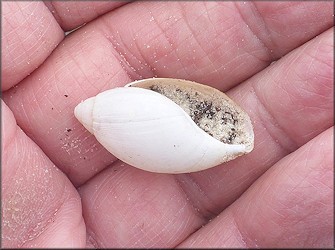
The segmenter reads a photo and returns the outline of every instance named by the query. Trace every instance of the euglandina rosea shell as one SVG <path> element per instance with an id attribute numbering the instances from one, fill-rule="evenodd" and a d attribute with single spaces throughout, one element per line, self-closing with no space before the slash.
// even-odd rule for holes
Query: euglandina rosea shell
<path id="1" fill-rule="evenodd" d="M 133 82 L 125 86 L 105 91 L 80 103 L 75 109 L 75 116 L 96 138 L 107 150 L 121 160 L 135 167 L 152 172 L 165 173 L 185 173 L 203 170 L 233 159 L 239 156 L 250 152 L 253 148 L 254 137 L 252 125 L 249 116 L 225 94 L 211 87 L 185 80 L 166 78 L 152 78 Z"/>

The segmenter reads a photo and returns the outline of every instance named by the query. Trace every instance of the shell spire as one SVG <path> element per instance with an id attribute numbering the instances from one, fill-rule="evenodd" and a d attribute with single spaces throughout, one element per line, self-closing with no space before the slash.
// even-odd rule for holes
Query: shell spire
<path id="1" fill-rule="evenodd" d="M 95 100 L 95 97 L 91 97 L 82 102 L 75 107 L 74 114 L 75 116 L 80 122 L 90 133 L 94 134 L 93 129 L 93 112 Z"/>

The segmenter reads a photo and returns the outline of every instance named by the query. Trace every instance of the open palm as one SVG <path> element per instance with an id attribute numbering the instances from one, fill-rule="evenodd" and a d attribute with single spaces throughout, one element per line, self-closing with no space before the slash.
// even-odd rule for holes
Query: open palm
<path id="1" fill-rule="evenodd" d="M 3 93 L 2 120 L 2 247 L 262 247 L 332 247 L 333 241 L 333 2 L 186 2 L 2 2 L 2 89 Z M 104 149 L 95 139 L 74 117 L 73 109 L 80 101 L 111 88 L 122 86 L 134 80 L 151 77 L 168 77 L 192 80 L 215 87 L 225 92 L 251 115 L 255 133 L 255 148 L 250 154 L 208 170 L 190 174 L 171 175 L 146 172 L 122 163 Z M 87 23 L 64 38 L 64 32 L 78 27 Z"/>

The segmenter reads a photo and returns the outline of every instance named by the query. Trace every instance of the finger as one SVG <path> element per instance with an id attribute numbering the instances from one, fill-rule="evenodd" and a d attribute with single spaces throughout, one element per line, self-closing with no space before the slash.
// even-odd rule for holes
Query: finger
<path id="1" fill-rule="evenodd" d="M 89 1 L 85 2 L 81 1 L 77 2 L 63 1 L 44 1 L 45 4 L 49 9 L 61 27 L 65 30 L 70 30 L 80 26 L 92 20 L 105 13 L 113 10 L 123 5 L 127 4 L 128 1 Z"/>
<path id="2" fill-rule="evenodd" d="M 13 86 L 23 79 L 37 68 L 50 54 L 57 45 L 63 39 L 64 33 L 57 23 L 49 11 L 42 2 L 8 2 L 6 1 L 1 3 L 3 12 L 2 19 L 2 72 L 1 76 L 2 86 L 2 90 L 6 90 Z"/>
<path id="3" fill-rule="evenodd" d="M 119 164 L 100 173 L 82 187 L 81 194 L 83 202 L 84 214 L 89 230 L 89 235 L 98 246 L 121 247 L 173 247 L 178 244 L 206 222 L 218 214 L 235 200 L 264 172 L 279 160 L 289 153 L 295 150 L 328 128 L 333 125 L 332 56 L 332 29 L 278 61 L 268 69 L 228 93 L 249 112 L 254 123 L 256 141 L 254 151 L 247 155 L 212 169 L 196 173 L 169 176 L 147 173 Z M 268 96 L 261 109 L 259 99 L 262 94 L 263 100 Z M 306 65 L 310 65 L 308 73 L 303 74 Z M 265 110 L 271 109 L 271 117 Z M 302 119 L 302 117 L 313 117 L 313 119 Z M 106 212 L 111 208 L 114 212 Z M 286 96 L 290 92 L 290 99 Z"/>
<path id="4" fill-rule="evenodd" d="M 237 13 L 226 7 L 227 3 L 185 3 L 184 5 L 174 2 L 160 3 L 142 2 L 138 4 L 130 4 L 116 12 L 105 16 L 75 32 L 37 71 L 16 88 L 4 94 L 5 100 L 14 112 L 20 125 L 61 169 L 62 169 L 76 185 L 82 183 L 116 159 L 104 150 L 74 118 L 73 109 L 81 100 L 110 88 L 123 85 L 131 80 L 155 75 L 188 78 L 217 85 L 221 83 L 226 87 L 230 86 L 251 75 L 264 66 L 264 61 L 255 60 L 254 56 L 249 56 L 254 50 L 262 54 L 264 49 L 249 31 L 245 34 L 240 31 L 248 27 L 241 19 L 236 26 L 236 20 L 231 18 L 224 22 L 226 16 L 235 17 Z M 318 32 L 328 26 L 332 19 L 328 12 L 328 4 L 306 5 L 310 19 L 302 21 L 300 15 L 293 15 L 291 21 L 301 25 L 306 22 L 314 24 L 314 32 L 302 33 L 293 40 L 300 42 L 310 38 L 310 34 Z M 228 40 L 236 34 L 243 35 L 247 53 L 240 54 L 241 50 L 236 48 L 236 39 Z M 212 58 L 214 64 L 203 61 L 204 50 L 213 55 L 216 59 Z M 186 23 L 192 23 L 202 31 L 192 35 Z M 286 18 L 281 28 L 276 27 L 277 32 L 283 32 L 284 38 L 287 34 Z M 315 9 L 323 9 L 326 14 L 312 15 Z M 246 69 L 238 72 L 234 70 L 242 63 Z M 171 48 L 164 37 L 174 39 Z M 288 39 L 283 38 L 277 42 L 285 45 Z M 204 11 L 204 4 L 210 9 L 210 15 Z M 288 50 L 297 45 L 295 41 L 290 43 Z M 297 35 L 298 25 L 290 32 Z M 197 40 L 202 40 L 203 50 L 199 47 Z M 200 68 L 194 68 L 194 62 L 199 62 Z M 205 41 L 215 41 L 214 45 Z M 277 52 L 278 46 L 271 49 Z M 228 67 L 221 67 L 224 62 Z M 198 13 L 196 19 L 193 13 Z M 46 115 L 51 118 L 45 120 Z"/>
<path id="5" fill-rule="evenodd" d="M 191 248 L 221 247 L 254 248 L 330 248 L 334 245 L 334 226 L 333 222 L 334 210 L 334 205 L 333 189 L 334 185 L 333 172 L 334 161 L 333 156 L 333 128 L 331 128 L 279 162 L 251 186 L 243 196 L 207 225 L 188 238 L 180 247 Z"/>
<path id="6" fill-rule="evenodd" d="M 255 135 L 255 143 L 254 150 L 247 155 L 209 170 L 188 175 L 178 175 L 177 179 L 181 182 L 190 199 L 197 203 L 204 216 L 211 217 L 216 215 L 237 198 L 265 171 L 281 158 L 293 151 L 330 127 L 334 125 L 333 105 L 334 101 L 333 50 L 333 29 L 331 29 L 270 66 L 270 67 L 249 80 L 228 92 L 229 96 L 240 104 L 249 114 L 253 122 Z M 197 186 L 204 195 L 199 196 L 198 192 L 194 192 L 193 186 Z"/>
<path id="7" fill-rule="evenodd" d="M 2 246 L 7 248 L 30 247 L 83 247 L 86 243 L 86 233 L 81 211 L 81 203 L 78 194 L 66 177 L 61 173 L 43 153 L 41 149 L 34 144 L 22 131 L 15 123 L 15 119 L 13 115 L 6 105 L 2 102 L 2 133 L 3 137 L 2 148 Z"/>
<path id="8" fill-rule="evenodd" d="M 226 90 L 248 78 L 288 52 L 329 28 L 333 25 L 333 13 L 329 9 L 334 3 L 303 3 L 293 4 L 289 3 L 245 2 L 230 3 L 226 2 L 199 2 L 195 3 L 185 2 L 168 2 L 163 4 L 159 2 L 148 2 L 144 3 L 127 5 L 121 11 L 102 18 L 104 25 L 101 27 L 120 55 L 119 57 L 132 79 L 145 78 L 154 76 L 180 78 L 184 78 L 208 84 L 222 90 Z M 285 19 L 281 18 L 285 14 Z"/>
<path id="9" fill-rule="evenodd" d="M 199 221 L 206 222 L 196 214 L 193 207 L 189 205 L 186 197 L 179 187 L 173 180 L 173 175 L 154 174 L 136 169 L 118 161 L 114 166 L 106 169 L 80 187 L 79 191 L 82 198 L 83 208 L 83 214 L 87 227 L 88 240 L 96 247 L 127 247 L 145 248 L 152 247 L 171 247 L 180 242 L 188 236 L 190 230 L 195 231 L 198 227 Z"/>

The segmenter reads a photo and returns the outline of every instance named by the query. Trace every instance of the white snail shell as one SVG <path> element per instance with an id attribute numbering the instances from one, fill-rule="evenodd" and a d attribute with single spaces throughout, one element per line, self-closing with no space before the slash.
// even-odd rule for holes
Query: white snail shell
<path id="1" fill-rule="evenodd" d="M 188 173 L 203 170 L 233 159 L 239 156 L 250 152 L 253 148 L 254 135 L 250 119 L 245 112 L 223 93 L 213 88 L 193 82 L 184 80 L 164 78 L 151 78 L 130 83 L 124 87 L 120 87 L 105 91 L 80 103 L 75 109 L 75 116 L 96 138 L 107 150 L 121 160 L 135 167 L 148 171 L 162 173 Z"/>

